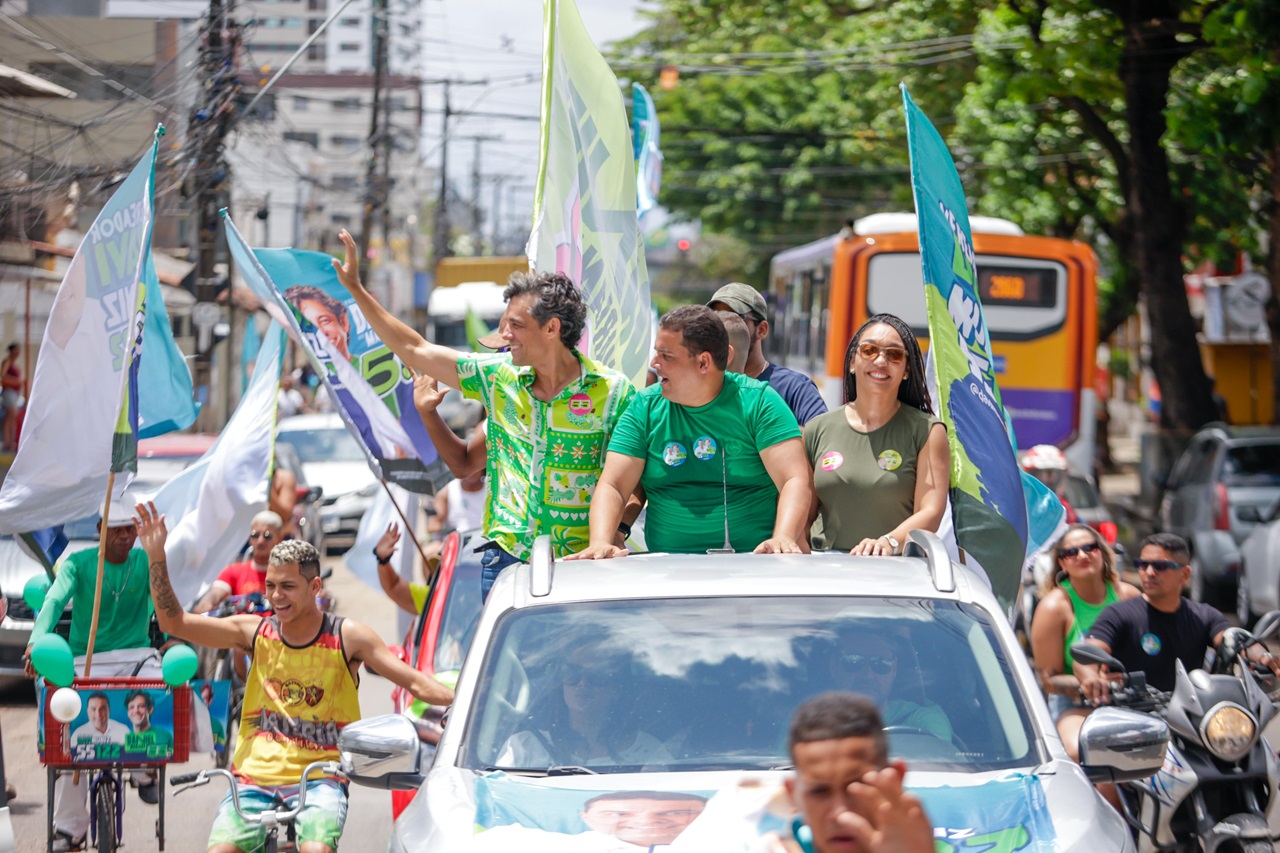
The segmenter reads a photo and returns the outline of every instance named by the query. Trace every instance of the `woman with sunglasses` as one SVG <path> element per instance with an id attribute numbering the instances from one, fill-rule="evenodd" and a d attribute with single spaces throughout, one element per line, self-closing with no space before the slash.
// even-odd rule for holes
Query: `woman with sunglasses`
<path id="1" fill-rule="evenodd" d="M 1047 575 L 1031 628 L 1031 640 L 1034 660 L 1062 741 L 1073 759 L 1078 761 L 1078 738 L 1080 728 L 1090 709 L 1083 702 L 1078 679 L 1074 673 L 1070 646 L 1081 641 L 1103 610 L 1114 602 L 1139 596 L 1141 591 L 1119 578 L 1114 563 L 1114 554 L 1097 531 L 1084 524 L 1072 524 L 1054 546 L 1053 558 L 1057 570 Z"/>
<path id="2" fill-rule="evenodd" d="M 945 509 L 951 474 L 946 429 L 934 415 L 924 376 L 924 361 L 914 333 L 897 315 L 878 314 L 868 319 L 852 338 L 845 356 L 845 405 L 809 421 L 804 430 L 805 448 L 814 473 L 811 500 L 812 541 L 814 549 L 847 551 L 856 555 L 899 555 L 908 533 L 914 529 L 937 531 Z"/>

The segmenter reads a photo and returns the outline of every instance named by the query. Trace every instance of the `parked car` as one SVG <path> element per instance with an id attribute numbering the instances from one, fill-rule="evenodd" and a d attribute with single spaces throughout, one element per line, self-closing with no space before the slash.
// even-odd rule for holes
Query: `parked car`
<path id="1" fill-rule="evenodd" d="M 392 648 L 411 666 L 449 685 L 454 685 L 477 628 L 482 605 L 480 556 L 474 549 L 485 540 L 480 530 L 450 533 L 445 539 L 438 570 L 422 612 L 416 617 L 406 636 L 403 648 Z M 424 721 L 437 738 L 444 731 L 440 724 L 445 708 L 425 705 L 398 686 L 391 693 L 395 711 Z M 412 792 L 392 791 L 392 817 L 398 817 L 414 796 Z"/>
<path id="2" fill-rule="evenodd" d="M 12 535 L 0 536 L 0 592 L 4 597 L 7 608 L 5 617 L 0 620 L 0 677 L 23 677 L 22 655 L 29 642 L 36 615 L 24 600 L 23 593 L 26 583 L 32 578 L 45 573 L 42 563 L 27 553 Z M 99 515 L 93 516 L 65 525 L 63 532 L 69 541 L 62 554 L 68 555 L 97 545 L 99 540 L 96 526 Z M 65 637 L 69 635 L 71 606 L 68 602 L 56 630 Z"/>
<path id="3" fill-rule="evenodd" d="M 1257 524 L 1257 515 L 1280 497 L 1280 432 L 1272 428 L 1234 428 L 1215 424 L 1197 433 L 1176 461 L 1165 484 L 1159 511 L 1160 528 L 1186 539 L 1191 549 L 1191 597 L 1225 608 L 1236 598 L 1240 563 L 1239 548 Z"/>
<path id="4" fill-rule="evenodd" d="M 138 470 L 130 489 L 141 495 L 150 495 L 203 456 L 217 442 L 217 435 L 205 433 L 184 433 L 178 432 L 139 440 L 138 445 Z"/>
<path id="5" fill-rule="evenodd" d="M 307 482 L 321 488 L 320 520 L 326 549 L 345 548 L 354 543 L 360 521 L 380 486 L 370 469 L 363 450 L 336 413 L 300 415 L 282 419 L 278 425 L 277 441 L 289 443 L 295 449 Z"/>
<path id="6" fill-rule="evenodd" d="M 936 535 L 915 531 L 903 557 L 861 558 L 832 553 L 805 555 L 639 555 L 608 563 L 552 562 L 549 536 L 538 539 L 530 562 L 502 573 L 486 603 L 438 746 L 423 745 L 411 720 L 394 714 L 348 725 L 339 738 L 346 768 L 356 784 L 416 788 L 416 796 L 396 821 L 390 849 L 402 853 L 477 849 L 486 829 L 513 822 L 543 832 L 582 833 L 584 801 L 605 793 L 666 791 L 706 795 L 735 786 L 747 771 L 767 785 L 781 785 L 791 764 L 786 740 L 791 712 L 804 699 L 848 682 L 889 679 L 885 708 L 891 752 L 908 763 L 907 783 L 923 800 L 943 839 L 1016 835 L 1022 846 L 1067 851 L 1134 850 L 1125 821 L 1097 794 L 1086 771 L 1067 757 L 1029 665 L 984 577 L 951 562 Z M 1081 737 L 1098 763 L 1090 772 L 1151 775 L 1162 765 L 1168 732 L 1162 720 L 1129 711 L 1117 730 L 1086 727 Z M 850 653 L 851 635 L 864 645 L 887 641 L 894 652 Z M 902 702 L 929 712 L 902 724 Z"/>
<path id="7" fill-rule="evenodd" d="M 1260 511 L 1251 507 L 1241 511 L 1241 515 L 1255 524 L 1240 549 L 1241 554 L 1239 578 L 1237 589 L 1236 614 L 1242 625 L 1251 627 L 1262 614 L 1280 608 L 1280 497 L 1274 503 Z"/>

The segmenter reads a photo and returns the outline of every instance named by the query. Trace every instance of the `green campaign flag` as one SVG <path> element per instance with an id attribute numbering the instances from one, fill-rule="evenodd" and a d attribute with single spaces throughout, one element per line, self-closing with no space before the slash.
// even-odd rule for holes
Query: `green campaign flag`
<path id="1" fill-rule="evenodd" d="M 643 386 L 650 348 L 650 306 L 649 283 L 637 213 L 635 162 L 627 116 L 616 78 L 586 31 L 573 0 L 546 0 L 544 7 L 544 48 L 540 160 L 535 192 L 533 228 L 526 250 L 534 271 L 564 273 L 580 286 L 589 307 L 588 328 L 580 347 L 597 360 L 623 373 Z"/>

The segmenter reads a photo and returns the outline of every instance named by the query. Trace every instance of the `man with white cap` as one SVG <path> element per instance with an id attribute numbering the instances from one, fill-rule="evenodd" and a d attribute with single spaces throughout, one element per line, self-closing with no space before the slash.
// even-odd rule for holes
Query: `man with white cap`
<path id="1" fill-rule="evenodd" d="M 137 500 L 128 493 L 112 502 L 106 522 L 102 591 L 91 675 L 96 677 L 131 676 L 162 678 L 159 653 L 150 645 L 150 628 L 153 606 L 150 593 L 148 563 L 144 549 L 134 547 L 138 532 L 132 514 Z M 69 644 L 75 657 L 76 675 L 83 675 L 95 595 L 99 550 L 98 545 L 65 557 L 39 611 L 31 635 L 31 644 L 54 629 L 68 601 L 73 605 Z M 56 833 L 53 850 L 79 850 L 89 828 L 86 775 L 81 775 L 79 785 L 72 785 L 70 776 L 60 776 L 56 787 L 54 820 Z M 159 802 L 155 781 L 142 776 L 138 793 L 146 803 Z M 27 675 L 34 678 L 29 645 L 24 656 Z M 101 535 L 103 522 L 97 523 Z"/>
<path id="2" fill-rule="evenodd" d="M 762 295 L 749 285 L 737 281 L 722 286 L 706 304 L 716 311 L 726 310 L 739 315 L 746 323 L 751 336 L 751 342 L 744 371 L 745 375 L 770 385 L 784 400 L 802 428 L 810 419 L 828 410 L 813 380 L 804 374 L 780 365 L 769 363 L 763 356 L 762 343 L 768 336 L 770 328 L 767 316 L 767 305 Z"/>

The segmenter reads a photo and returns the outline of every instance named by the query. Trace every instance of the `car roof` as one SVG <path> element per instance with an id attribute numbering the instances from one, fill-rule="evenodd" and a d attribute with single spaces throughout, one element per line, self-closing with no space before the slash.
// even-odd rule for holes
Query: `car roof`
<path id="1" fill-rule="evenodd" d="M 493 591 L 504 600 L 512 599 L 518 606 L 592 600 L 623 600 L 670 597 L 821 595 L 927 598 L 970 601 L 980 599 L 987 605 L 996 606 L 984 575 L 950 561 L 938 537 L 914 530 L 912 540 L 930 539 L 937 546 L 932 559 L 925 554 L 903 557 L 855 557 L 846 553 L 824 552 L 809 554 L 641 554 L 602 562 L 557 560 L 550 563 L 550 592 L 538 596 L 538 557 L 508 573 L 511 589 Z"/>
<path id="2" fill-rule="evenodd" d="M 333 413 L 314 413 L 291 416 L 280 420 L 278 424 L 278 431 L 326 429 L 346 429 L 340 415 Z"/>
<path id="3" fill-rule="evenodd" d="M 141 439 L 138 443 L 138 458 L 149 458 L 180 457 L 202 455 L 211 448 L 218 438 L 217 434 L 199 433 L 170 433 L 163 435 Z"/>
<path id="4" fill-rule="evenodd" d="M 1220 423 L 1213 423 L 1203 428 L 1195 436 L 1200 437 L 1212 437 L 1224 443 L 1235 444 L 1263 444 L 1280 443 L 1280 430 L 1273 426 L 1232 426 Z"/>

